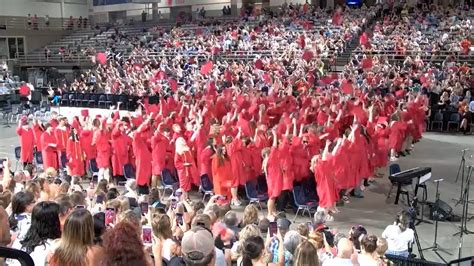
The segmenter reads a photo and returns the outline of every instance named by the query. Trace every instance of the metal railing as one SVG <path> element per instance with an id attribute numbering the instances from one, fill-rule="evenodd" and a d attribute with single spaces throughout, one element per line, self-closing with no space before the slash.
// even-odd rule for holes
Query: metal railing
<path id="1" fill-rule="evenodd" d="M 85 23 L 84 19 L 80 25 L 79 25 L 77 17 L 71 21 L 67 18 L 49 18 L 49 22 L 43 17 L 39 17 L 35 19 L 32 16 L 30 19 L 27 17 L 0 17 L 0 29 L 4 29 L 8 30 L 12 29 L 33 30 L 51 30 L 55 31 L 60 30 L 77 30 L 89 28 L 90 26 L 89 22 Z"/>

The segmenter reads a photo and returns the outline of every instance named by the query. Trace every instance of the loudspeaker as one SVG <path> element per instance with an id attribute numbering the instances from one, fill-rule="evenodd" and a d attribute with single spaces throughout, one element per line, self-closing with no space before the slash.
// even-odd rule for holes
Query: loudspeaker
<path id="1" fill-rule="evenodd" d="M 445 202 L 441 200 L 437 200 L 431 207 L 430 215 L 430 219 L 432 220 L 445 221 L 451 218 L 453 209 Z"/>

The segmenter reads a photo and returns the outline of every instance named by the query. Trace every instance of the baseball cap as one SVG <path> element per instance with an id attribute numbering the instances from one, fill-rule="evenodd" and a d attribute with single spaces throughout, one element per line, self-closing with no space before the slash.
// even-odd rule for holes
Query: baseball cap
<path id="1" fill-rule="evenodd" d="M 190 261 L 200 262 L 211 254 L 215 250 L 214 243 L 214 239 L 210 231 L 205 228 L 201 227 L 196 227 L 185 233 L 182 239 L 182 251 L 186 259 Z"/>
<path id="2" fill-rule="evenodd" d="M 277 219 L 277 225 L 279 229 L 282 229 L 289 230 L 291 223 L 287 218 L 281 218 Z"/>

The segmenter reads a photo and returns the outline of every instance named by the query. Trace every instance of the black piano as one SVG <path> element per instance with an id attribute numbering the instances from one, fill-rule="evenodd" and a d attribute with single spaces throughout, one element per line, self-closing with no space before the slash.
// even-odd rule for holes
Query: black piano
<path id="1" fill-rule="evenodd" d="M 416 168 L 415 168 L 403 171 L 389 176 L 389 179 L 393 184 L 397 184 L 398 187 L 395 202 L 395 204 L 398 204 L 399 197 L 402 191 L 401 188 L 403 185 L 407 185 L 411 184 L 413 179 L 417 178 L 417 181 L 415 191 L 415 196 L 417 195 L 418 189 L 421 185 L 419 183 L 419 178 L 431 172 L 431 167 L 418 167 Z"/>

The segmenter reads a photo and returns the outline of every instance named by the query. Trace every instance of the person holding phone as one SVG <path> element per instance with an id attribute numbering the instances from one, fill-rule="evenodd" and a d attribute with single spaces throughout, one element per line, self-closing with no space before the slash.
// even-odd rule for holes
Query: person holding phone
<path id="1" fill-rule="evenodd" d="M 176 243 L 172 240 L 173 236 L 172 231 L 170 217 L 165 214 L 160 214 L 156 213 L 158 214 L 153 214 L 151 220 L 151 224 L 153 232 L 153 236 L 159 239 L 162 244 L 162 249 L 161 253 L 162 257 L 166 259 L 166 260 L 170 260 L 173 254 L 173 251 L 176 250 Z"/>

